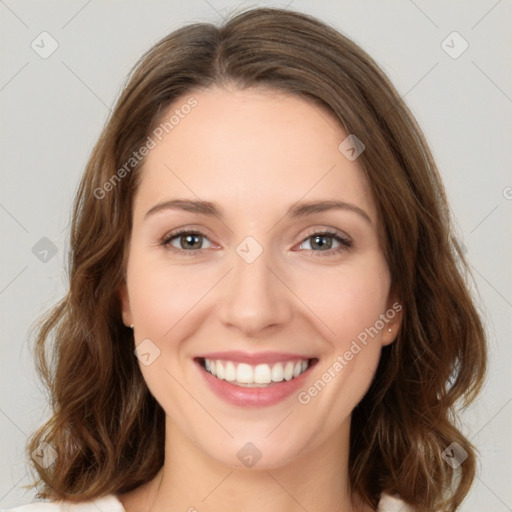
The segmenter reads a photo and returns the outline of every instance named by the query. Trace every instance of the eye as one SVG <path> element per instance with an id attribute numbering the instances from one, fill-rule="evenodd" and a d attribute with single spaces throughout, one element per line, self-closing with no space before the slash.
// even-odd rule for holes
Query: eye
<path id="1" fill-rule="evenodd" d="M 340 234 L 340 233 L 328 231 L 324 231 L 320 232 L 316 232 L 310 235 L 300 244 L 299 248 L 312 251 L 315 253 L 327 253 L 327 255 L 335 254 L 352 246 L 352 241 L 347 237 Z"/>
<path id="2" fill-rule="evenodd" d="M 162 241 L 162 245 L 180 253 L 184 253 L 199 252 L 204 249 L 212 247 L 212 245 L 205 234 L 199 231 L 191 231 L 183 230 L 166 235 Z M 210 245 L 204 247 L 203 244 L 206 240 Z"/>
<path id="3" fill-rule="evenodd" d="M 176 252 L 190 256 L 200 254 L 203 249 L 211 248 L 213 246 L 206 235 L 200 231 L 184 230 L 170 233 L 163 238 L 160 244 Z M 352 247 L 352 241 L 347 237 L 340 233 L 323 230 L 322 232 L 315 232 L 310 235 L 299 245 L 299 249 L 308 250 L 317 255 L 332 255 Z M 205 248 L 204 241 L 209 244 Z"/>

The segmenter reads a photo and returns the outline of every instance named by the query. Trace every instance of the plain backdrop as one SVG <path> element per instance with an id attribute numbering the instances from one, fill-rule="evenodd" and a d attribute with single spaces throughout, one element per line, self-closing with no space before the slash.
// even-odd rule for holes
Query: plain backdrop
<path id="1" fill-rule="evenodd" d="M 47 416 L 46 396 L 37 380 L 30 351 L 29 328 L 34 321 L 63 295 L 66 289 L 67 239 L 72 199 L 88 157 L 129 70 L 142 53 L 170 31 L 193 21 L 219 22 L 233 12 L 256 5 L 286 6 L 286 2 L 242 2 L 222 0 L 112 1 L 89 0 L 55 1 L 0 0 L 0 60 L 1 178 L 0 201 L 1 247 L 0 304 L 1 308 L 0 413 L 0 509 L 31 502 L 35 494 L 22 488 L 30 482 L 23 446 L 28 436 Z M 423 128 L 443 177 L 459 233 L 475 276 L 475 293 L 488 329 L 491 354 L 490 375 L 480 400 L 463 415 L 464 430 L 481 452 L 479 475 L 462 511 L 512 511 L 512 480 L 510 428 L 512 417 L 511 354 L 512 273 L 511 264 L 512 177 L 511 173 L 512 75 L 510 64 L 512 4 L 510 0 L 450 1 L 395 0 L 386 2 L 364 1 L 293 0 L 287 7 L 320 17 L 356 41 L 385 69 Z"/>

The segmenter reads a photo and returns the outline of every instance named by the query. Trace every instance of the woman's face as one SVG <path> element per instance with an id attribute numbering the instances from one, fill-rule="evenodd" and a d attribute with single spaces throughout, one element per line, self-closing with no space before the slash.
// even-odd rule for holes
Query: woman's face
<path id="1" fill-rule="evenodd" d="M 379 240 L 380 226 L 376 207 L 365 177 L 346 141 L 347 135 L 329 112 L 296 96 L 260 89 L 238 91 L 215 88 L 196 92 L 175 102 L 164 117 L 164 122 L 175 116 L 165 128 L 150 134 L 154 142 L 145 162 L 133 209 L 133 226 L 128 256 L 126 288 L 121 291 L 124 323 L 135 325 L 134 336 L 141 370 L 150 390 L 167 414 L 168 442 L 176 439 L 218 462 L 232 466 L 279 467 L 322 447 L 331 447 L 348 432 L 351 412 L 370 386 L 383 345 L 394 341 L 401 309 L 390 295 L 390 276 Z"/>

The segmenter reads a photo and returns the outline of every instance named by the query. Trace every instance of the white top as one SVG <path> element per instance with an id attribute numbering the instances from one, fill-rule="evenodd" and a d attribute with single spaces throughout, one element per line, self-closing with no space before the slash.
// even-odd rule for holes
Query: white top
<path id="1" fill-rule="evenodd" d="M 91 501 L 76 503 L 61 501 L 57 502 L 41 501 L 5 510 L 1 510 L 0 512 L 126 512 L 122 504 L 116 496 L 112 494 Z M 379 503 L 378 512 L 414 512 L 410 508 L 405 506 L 404 502 L 397 498 L 383 494 Z"/>

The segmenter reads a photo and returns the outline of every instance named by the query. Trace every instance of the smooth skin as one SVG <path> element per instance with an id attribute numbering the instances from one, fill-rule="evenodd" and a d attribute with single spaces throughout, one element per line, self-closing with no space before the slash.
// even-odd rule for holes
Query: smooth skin
<path id="1" fill-rule="evenodd" d="M 312 510 L 349 512 L 359 510 L 357 496 L 350 496 L 348 480 L 349 435 L 351 412 L 367 391 L 377 366 L 382 346 L 393 342 L 401 320 L 398 313 L 306 406 L 299 402 L 296 393 L 273 406 L 251 408 L 234 406 L 215 395 L 205 383 L 194 357 L 205 352 L 238 350 L 250 353 L 269 351 L 307 354 L 320 360 L 310 371 L 305 390 L 320 378 L 363 330 L 373 325 L 398 299 L 390 295 L 390 275 L 380 242 L 382 228 L 366 178 L 357 161 L 349 161 L 337 147 L 348 136 L 330 113 L 306 99 L 274 90 L 217 87 L 193 92 L 168 107 L 171 113 L 193 95 L 198 103 L 146 157 L 133 207 L 133 223 L 126 272 L 126 286 L 120 291 L 125 325 L 134 324 L 135 347 L 148 338 L 161 353 L 150 365 L 139 364 L 147 385 L 166 413 L 165 465 L 153 480 L 129 493 L 119 496 L 127 512 L 212 511 L 276 512 Z M 291 218 L 286 210 L 300 202 L 339 200 L 352 206 Z M 224 215 L 220 217 L 160 206 L 177 198 L 213 202 Z M 263 455 L 251 470 L 242 464 L 236 453 L 250 441 Z M 250 264 L 235 249 L 250 235 L 264 251 Z M 329 235 L 318 244 L 314 235 L 329 229 L 351 243 L 350 248 Z M 197 238 L 170 237 L 178 228 L 205 233 Z"/>

